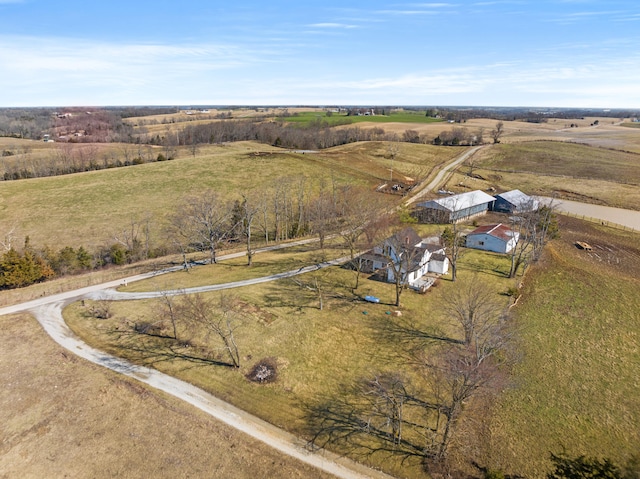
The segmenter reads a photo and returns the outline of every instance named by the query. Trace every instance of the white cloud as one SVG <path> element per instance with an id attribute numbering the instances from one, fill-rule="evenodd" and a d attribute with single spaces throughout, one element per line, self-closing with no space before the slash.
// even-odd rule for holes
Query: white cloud
<path id="1" fill-rule="evenodd" d="M 293 51 L 306 49 L 297 46 L 291 50 L 271 44 L 261 50 L 232 44 L 186 44 L 182 45 L 92 42 L 57 38 L 10 37 L 0 35 L 0 106 L 151 104 L 335 104 L 409 104 L 571 106 L 640 107 L 640 90 L 636 87 L 640 74 L 640 56 L 619 45 L 635 45 L 633 38 L 601 41 L 599 50 L 581 42 L 561 44 L 549 49 L 540 48 L 524 60 L 519 56 L 505 57 L 505 61 L 452 68 L 423 67 L 429 63 L 409 62 L 392 70 L 377 69 L 354 61 L 353 66 L 339 69 L 321 68 L 322 60 L 308 61 L 302 69 L 305 57 L 294 61 Z M 341 32 L 339 23 L 315 27 L 330 32 Z"/>
<path id="2" fill-rule="evenodd" d="M 312 24 L 306 25 L 309 27 L 316 28 L 339 29 L 349 29 L 358 28 L 358 26 L 356 25 L 351 24 L 335 23 L 314 23 L 316 24 Z"/>
<path id="3" fill-rule="evenodd" d="M 435 10 L 381 10 L 374 12 L 382 15 L 435 15 L 441 13 Z"/>
<path id="4" fill-rule="evenodd" d="M 110 79 L 118 78 L 125 82 L 160 75 L 183 75 L 187 78 L 190 73 L 238 68 L 248 64 L 255 64 L 273 57 L 267 52 L 248 51 L 233 45 L 173 45 L 151 44 L 126 44 L 91 42 L 80 40 L 54 38 L 42 39 L 23 37 L 0 37 L 0 84 L 15 80 L 21 84 L 26 81 L 35 83 L 52 82 L 57 78 L 71 80 L 83 77 L 98 84 L 102 81 L 108 83 Z"/>
<path id="5" fill-rule="evenodd" d="M 424 8 L 440 8 L 453 7 L 458 5 L 447 3 L 418 3 L 416 4 L 410 4 L 411 7 Z"/>

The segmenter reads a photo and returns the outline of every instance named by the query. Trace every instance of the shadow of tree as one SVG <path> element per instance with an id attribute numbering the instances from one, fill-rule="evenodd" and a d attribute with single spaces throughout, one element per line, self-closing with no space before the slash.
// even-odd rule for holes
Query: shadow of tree
<path id="1" fill-rule="evenodd" d="M 381 351 L 388 351 L 386 359 L 390 364 L 397 364 L 400 360 L 405 364 L 414 364 L 418 366 L 423 365 L 420 359 L 425 351 L 438 345 L 447 346 L 464 344 L 462 340 L 450 337 L 436 327 L 421 323 L 415 320 L 404 317 L 399 317 L 388 314 L 381 317 L 370 317 L 366 323 L 369 335 L 377 342 L 383 342 L 390 347 L 380 348 L 375 353 L 377 358 L 381 358 Z"/>
<path id="2" fill-rule="evenodd" d="M 213 351 L 202 346 L 196 346 L 187 341 L 178 340 L 165 335 L 149 334 L 132 330 L 111 330 L 109 334 L 119 350 L 125 352 L 124 357 L 143 365 L 152 367 L 163 362 L 171 362 L 179 360 L 195 365 L 211 366 L 234 367 L 232 363 L 218 359 L 217 355 L 214 356 Z"/>
<path id="3" fill-rule="evenodd" d="M 382 396 L 372 395 L 364 385 L 370 384 L 369 380 L 361 380 L 356 386 L 340 386 L 332 395 L 327 395 L 315 402 L 302 405 L 307 428 L 308 448 L 313 449 L 330 445 L 337 448 L 343 453 L 352 457 L 366 458 L 374 455 L 378 456 L 400 458 L 402 464 L 410 460 L 414 465 L 419 465 L 432 456 L 430 444 L 437 435 L 437 423 L 433 423 L 433 413 L 441 409 L 441 405 L 425 401 L 405 390 L 401 397 L 394 398 L 402 401 L 403 416 L 396 421 L 388 411 L 381 410 L 380 404 L 386 402 Z M 401 425 L 402 433 L 397 432 Z"/>

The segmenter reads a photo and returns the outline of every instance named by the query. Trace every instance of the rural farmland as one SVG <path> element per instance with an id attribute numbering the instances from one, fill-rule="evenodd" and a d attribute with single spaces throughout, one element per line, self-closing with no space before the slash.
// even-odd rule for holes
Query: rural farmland
<path id="1" fill-rule="evenodd" d="M 0 461 L 0 471 L 38 475 L 49 457 L 59 458 L 58 466 L 81 475 L 100 475 L 99 470 L 137 475 L 158 474 L 158 460 L 165 475 L 188 464 L 194 476 L 209 468 L 227 472 L 240 463 L 236 477 L 250 477 L 272 469 L 291 477 L 436 477 L 444 464 L 456 474 L 478 475 L 478 467 L 528 477 L 545 477 L 551 466 L 549 452 L 604 457 L 622 466 L 633 461 L 640 417 L 633 372 L 639 367 L 637 327 L 640 256 L 637 230 L 567 216 L 552 210 L 516 221 L 505 213 L 483 211 L 454 224 L 416 222 L 419 204 L 480 190 L 486 197 L 513 189 L 561 200 L 640 211 L 638 156 L 628 128 L 599 117 L 599 126 L 570 141 L 560 119 L 541 124 L 480 118 L 463 123 L 411 120 L 425 113 L 413 112 L 356 123 L 366 134 L 348 124 L 319 126 L 327 147 L 308 149 L 244 139 L 163 146 L 149 135 L 144 148 L 123 143 L 53 143 L 17 138 L 1 138 L 5 172 L 30 171 L 26 178 L 5 177 L 0 194 L 4 240 L 2 307 L 6 349 L 0 356 L 0 372 L 23 401 L 4 400 L 11 423 L 10 441 Z M 178 399 L 120 373 L 138 368 L 179 380 L 255 419 L 243 434 Z M 429 288 L 418 293 L 403 281 L 402 243 L 388 243 L 396 232 L 410 228 L 421 248 L 452 267 L 430 275 Z M 461 247 L 461 239 L 479 226 L 500 224 L 521 231 L 524 247 L 505 254 Z M 320 109 L 284 118 L 280 139 L 306 141 L 314 118 L 327 113 Z M 17 273 L 7 265 L 31 258 L 51 271 L 30 285 L 8 286 Z M 482 376 L 461 376 L 474 384 L 458 403 L 451 361 L 473 361 Z M 167 122 L 176 137 L 222 132 L 201 119 Z M 68 328 L 79 347 L 55 345 L 28 312 L 33 310 L 44 329 Z M 235 110 L 238 132 L 249 131 L 245 122 L 275 121 L 267 111 Z M 278 453 L 256 433 L 261 420 L 287 438 Z M 65 411 L 80 411 L 86 422 L 51 415 L 61 398 L 56 384 L 67 390 Z M 473 298 L 482 305 L 482 326 L 466 324 L 462 313 Z M 179 450 L 164 441 L 153 451 L 151 430 L 184 436 Z M 87 465 L 67 452 L 71 440 L 84 455 L 103 451 L 104 462 Z M 361 258 L 381 258 L 396 272 L 391 275 L 365 269 Z M 104 409 L 145 410 L 143 415 L 109 416 L 110 426 L 99 426 Z M 114 373 L 75 356 L 90 348 L 115 358 L 94 360 Z M 127 118 L 132 125 L 168 121 L 174 113 Z M 232 453 L 201 455 L 198 444 L 221 443 Z M 113 457 L 124 433 L 134 444 L 130 455 Z M 20 469 L 17 456 L 37 445 L 45 454 L 31 454 L 27 469 Z M 625 148 L 611 149 L 600 129 L 619 139 L 629 138 Z M 534 228 L 543 223 L 548 236 L 529 243 Z M 164 456 L 134 466 L 134 455 Z M 295 440 L 316 451 L 298 455 Z M 500 121 L 499 143 L 488 134 Z M 51 371 L 49 379 L 35 379 L 44 367 Z M 206 239 L 196 225 L 207 221 Z M 28 372 L 22 378 L 15 367 L 19 362 Z M 314 456 L 322 454 L 329 458 L 319 466 Z M 28 354 L 35 343 L 43 354 Z M 176 433 L 180 420 L 189 432 Z M 342 143 L 342 129 L 353 136 Z"/>

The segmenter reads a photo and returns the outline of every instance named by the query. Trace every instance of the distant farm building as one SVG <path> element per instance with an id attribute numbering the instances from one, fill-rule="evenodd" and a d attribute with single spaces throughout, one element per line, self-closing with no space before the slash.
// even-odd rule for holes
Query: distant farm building
<path id="1" fill-rule="evenodd" d="M 495 198 L 479 190 L 472 191 L 416 204 L 415 214 L 420 221 L 427 223 L 454 223 L 485 214 L 496 199 Z"/>
<path id="2" fill-rule="evenodd" d="M 479 227 L 467 235 L 466 240 L 466 247 L 500 253 L 508 253 L 514 249 L 519 239 L 519 233 L 512 230 L 501 223 L 489 225 Z"/>
<path id="3" fill-rule="evenodd" d="M 537 210 L 539 206 L 539 201 L 525 194 L 519 190 L 515 189 L 501 194 L 495 195 L 495 202 L 493 206 L 494 211 L 512 214 L 522 213 Z"/>

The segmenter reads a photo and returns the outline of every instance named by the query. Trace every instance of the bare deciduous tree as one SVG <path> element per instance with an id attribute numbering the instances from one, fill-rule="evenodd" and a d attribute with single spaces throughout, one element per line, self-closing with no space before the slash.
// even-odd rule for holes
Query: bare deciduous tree
<path id="1" fill-rule="evenodd" d="M 497 122 L 494 128 L 490 132 L 490 134 L 493 140 L 494 144 L 496 144 L 500 143 L 500 139 L 504 133 L 504 125 L 502 121 L 498 121 L 500 122 Z"/>
<path id="2" fill-rule="evenodd" d="M 448 315 L 456 320 L 461 327 L 464 335 L 464 344 L 470 346 L 479 342 L 486 343 L 488 336 L 492 336 L 490 329 L 497 323 L 506 306 L 499 301 L 497 295 L 486 289 L 483 284 L 477 277 L 473 277 L 450 294 L 446 308 Z"/>
<path id="3" fill-rule="evenodd" d="M 158 316 L 163 319 L 167 319 L 171 323 L 172 335 L 173 339 L 178 339 L 177 329 L 178 317 L 179 313 L 178 312 L 179 308 L 175 301 L 173 297 L 165 292 L 163 292 L 158 305 Z"/>
<path id="4" fill-rule="evenodd" d="M 457 281 L 457 261 L 460 255 L 462 239 L 460 228 L 457 222 L 453 222 L 450 226 L 445 227 L 441 235 L 441 237 L 446 253 L 449 258 L 453 282 Z"/>
<path id="5" fill-rule="evenodd" d="M 326 236 L 335 230 L 337 222 L 337 214 L 332 196 L 321 184 L 321 190 L 319 194 L 315 199 L 311 201 L 309 214 L 311 229 L 318 236 L 320 248 L 324 249 Z"/>
<path id="6" fill-rule="evenodd" d="M 140 219 L 132 218 L 128 226 L 114 236 L 115 241 L 126 249 L 129 261 L 136 261 L 141 259 L 145 259 L 149 258 L 151 226 L 152 215 L 147 213 Z"/>
<path id="7" fill-rule="evenodd" d="M 5 234 L 3 239 L 0 240 L 0 244 L 5 252 L 11 250 L 17 237 L 15 233 L 16 226 L 12 226 Z"/>
<path id="8" fill-rule="evenodd" d="M 293 282 L 301 288 L 314 292 L 316 294 L 318 302 L 318 309 L 322 311 L 324 307 L 324 289 L 322 278 L 319 278 L 318 272 L 310 276 L 308 281 L 300 279 L 294 278 Z"/>
<path id="9" fill-rule="evenodd" d="M 393 277 L 396 293 L 395 306 L 399 307 L 401 295 L 403 291 L 407 286 L 409 279 L 409 273 L 415 263 L 419 261 L 423 254 L 422 250 L 417 247 L 411 236 L 405 232 L 410 229 L 406 229 L 398 232 L 385 240 L 382 250 L 382 255 L 387 259 L 387 270 Z"/>
<path id="10" fill-rule="evenodd" d="M 538 209 L 534 209 L 529 206 L 525 207 L 523 213 L 515 214 L 510 217 L 510 229 L 518 234 L 518 240 L 511 252 L 511 262 L 509 275 L 510 279 L 516 277 L 519 268 L 530 261 L 537 261 L 547 240 L 557 235 L 557 222 L 553 203 L 547 206 L 543 206 Z"/>
<path id="11" fill-rule="evenodd" d="M 363 381 L 362 388 L 362 393 L 370 402 L 371 415 L 368 422 L 370 423 L 374 421 L 378 423 L 376 426 L 380 429 L 390 429 L 390 437 L 391 441 L 394 445 L 399 446 L 402 440 L 403 424 L 405 420 L 403 415 L 405 403 L 410 399 L 409 395 L 405 386 L 405 382 L 401 376 L 395 373 L 387 373 L 374 376 L 372 379 Z"/>
<path id="12" fill-rule="evenodd" d="M 179 231 L 190 238 L 191 244 L 201 250 L 208 250 L 211 264 L 216 263 L 216 253 L 219 246 L 229 235 L 232 229 L 230 224 L 231 208 L 214 192 L 210 190 L 201 195 L 189 197 L 185 200 L 184 204 L 176 216 L 176 221 Z"/>
<path id="13" fill-rule="evenodd" d="M 237 226 L 245 240 L 247 254 L 248 266 L 252 266 L 253 252 L 251 246 L 252 225 L 255 218 L 259 211 L 260 205 L 259 201 L 256 199 L 254 194 L 251 198 L 247 194 L 243 194 L 239 212 L 240 214 L 239 224 Z"/>
<path id="14" fill-rule="evenodd" d="M 193 327 L 203 329 L 208 339 L 212 337 L 221 343 L 220 350 L 224 351 L 230 361 L 229 365 L 236 368 L 240 368 L 240 356 L 238 346 L 234 335 L 235 331 L 241 324 L 241 319 L 236 298 L 229 296 L 221 296 L 217 305 L 211 300 L 199 294 L 185 296 L 181 304 L 181 315 L 185 321 Z"/>
<path id="15" fill-rule="evenodd" d="M 379 233 L 381 229 L 375 229 L 374 225 L 382 215 L 382 205 L 378 196 L 372 196 L 368 191 L 354 188 L 349 188 L 342 191 L 340 200 L 342 215 L 340 219 L 340 234 L 349 253 L 351 264 L 356 273 L 356 278 L 354 290 L 358 288 L 360 275 L 362 267 L 362 260 L 359 251 L 363 249 L 371 249 L 379 239 Z M 365 234 L 369 227 L 369 235 Z"/>

